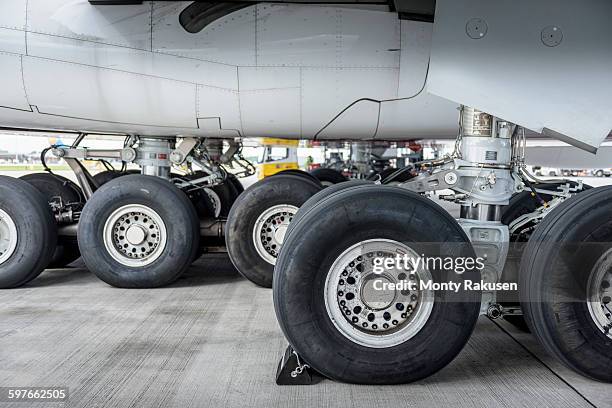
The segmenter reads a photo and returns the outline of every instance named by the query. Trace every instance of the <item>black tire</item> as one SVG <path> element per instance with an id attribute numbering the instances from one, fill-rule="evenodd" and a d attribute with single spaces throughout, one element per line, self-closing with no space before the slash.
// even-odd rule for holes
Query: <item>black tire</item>
<path id="1" fill-rule="evenodd" d="M 311 197 L 323 188 L 320 185 L 303 176 L 292 174 L 285 174 L 267 178 L 256 183 L 247 189 L 236 201 L 230 212 L 227 223 L 225 236 L 228 253 L 232 262 L 238 271 L 246 278 L 260 286 L 268 288 L 272 286 L 274 266 L 260 255 L 254 243 L 254 229 L 258 218 L 269 209 L 278 205 L 289 205 L 299 208 Z M 275 246 L 275 252 L 281 249 Z"/>
<path id="2" fill-rule="evenodd" d="M 19 177 L 23 180 L 32 185 L 46 197 L 48 203 L 59 197 L 64 205 L 69 204 L 84 205 L 85 199 L 80 187 L 70 180 L 64 177 L 58 175 L 47 173 L 36 173 Z M 75 238 L 69 237 L 58 237 L 56 248 L 52 259 L 46 267 L 50 269 L 66 267 L 80 257 L 78 245 Z"/>
<path id="3" fill-rule="evenodd" d="M 461 350 L 472 333 L 479 314 L 481 293 L 477 291 L 436 292 L 434 306 L 426 323 L 413 337 L 400 344 L 389 347 L 373 348 L 358 344 L 341 334 L 327 314 L 324 293 L 324 286 L 332 265 L 341 252 L 359 242 L 376 238 L 390 239 L 412 246 L 418 254 L 424 253 L 430 256 L 475 256 L 468 238 L 455 220 L 443 209 L 431 201 L 416 194 L 395 187 L 379 186 L 358 186 L 333 194 L 322 200 L 296 223 L 287 238 L 276 264 L 273 295 L 277 318 L 288 341 L 304 361 L 327 377 L 340 381 L 369 384 L 393 384 L 413 381 L 429 376 L 449 363 Z M 480 273 L 475 270 L 466 270 L 461 276 L 453 272 L 437 270 L 431 271 L 435 282 L 467 280 L 480 281 Z"/>
<path id="4" fill-rule="evenodd" d="M 134 170 L 127 172 L 123 172 L 115 170 L 105 170 L 94 175 L 93 178 L 99 187 L 114 179 L 130 174 L 136 174 Z"/>
<path id="5" fill-rule="evenodd" d="M 327 187 L 318 192 L 310 198 L 300 207 L 298 212 L 294 217 L 287 231 L 287 237 L 291 232 L 294 225 L 320 202 L 326 198 L 332 195 L 349 188 L 366 185 L 372 185 L 372 181 L 360 180 L 351 180 L 346 182 Z"/>
<path id="6" fill-rule="evenodd" d="M 144 288 L 157 287 L 169 284 L 179 277 L 189 266 L 195 257 L 199 246 L 199 223 L 195 209 L 185 194 L 168 181 L 156 177 L 141 175 L 127 175 L 110 181 L 96 191 L 84 207 L 78 228 L 78 240 L 83 259 L 88 268 L 102 280 L 113 286 L 128 288 Z M 166 229 L 166 243 L 155 260 L 143 267 L 127 265 L 112 256 L 104 241 L 104 226 L 111 215 L 118 209 L 131 204 L 141 205 L 155 212 L 161 219 Z"/>
<path id="7" fill-rule="evenodd" d="M 137 169 L 130 169 L 125 171 L 113 170 L 106 170 L 99 173 L 93 176 L 94 180 L 98 183 L 98 187 L 99 187 L 107 182 L 116 178 L 121 177 L 128 175 L 135 175 L 142 174 L 141 170 Z"/>
<path id="8" fill-rule="evenodd" d="M 221 201 L 221 207 L 220 211 L 219 216 L 226 218 L 229 214 L 230 210 L 240 193 L 237 190 L 233 182 L 228 178 L 222 184 L 212 187 L 212 190 L 217 194 Z"/>
<path id="9" fill-rule="evenodd" d="M 524 316 L 530 329 L 546 350 L 570 368 L 588 377 L 612 383 L 612 337 L 607 336 L 591 317 L 587 303 L 587 283 L 595 265 L 603 254 L 610 250 L 612 239 L 612 186 L 589 189 L 568 199 L 553 210 L 538 226 L 528 242 L 521 264 L 519 289 Z"/>
<path id="10" fill-rule="evenodd" d="M 233 185 L 237 194 L 236 198 L 245 190 L 244 187 L 238 178 L 234 174 L 228 173 L 228 179 Z"/>
<path id="11" fill-rule="evenodd" d="M 21 286 L 36 278 L 45 268 L 49 264 L 55 250 L 57 239 L 57 229 L 55 220 L 44 195 L 26 181 L 0 175 L 0 210 L 4 211 L 10 218 L 16 229 L 16 245 L 11 255 L 0 264 L 0 288 L 11 288 Z"/>
<path id="12" fill-rule="evenodd" d="M 207 191 L 203 189 L 199 189 L 191 192 L 186 192 L 188 197 L 195 209 L 199 219 L 214 219 L 217 211 L 216 205 Z"/>
<path id="13" fill-rule="evenodd" d="M 52 259 L 48 264 L 47 269 L 67 268 L 81 256 L 78 244 L 76 237 L 62 237 L 60 236 L 54 253 Z"/>
<path id="14" fill-rule="evenodd" d="M 45 196 L 49 203 L 54 198 L 59 196 L 64 204 L 75 203 L 83 203 L 85 200 L 83 193 L 79 186 L 70 180 L 62 176 L 48 173 L 35 173 L 25 175 L 20 178 L 33 186 Z"/>
<path id="15" fill-rule="evenodd" d="M 508 225 L 521 216 L 535 211 L 540 205 L 529 189 L 513 195 L 508 205 L 503 210 L 501 220 L 503 224 Z M 520 262 L 528 236 L 510 236 L 511 243 L 505 269 L 510 270 L 511 269 L 516 272 L 512 276 L 517 276 L 517 272 L 520 267 Z M 509 315 L 504 317 L 505 320 L 523 332 L 529 332 L 529 328 L 522 315 Z M 534 188 L 539 189 L 548 189 L 553 190 L 564 184 L 569 182 L 572 186 L 577 186 L 578 182 L 568 181 L 547 182 L 534 184 Z M 518 299 L 514 299 L 509 302 L 500 302 L 504 306 L 509 306 L 514 307 L 519 305 Z M 540 197 L 546 201 L 550 201 L 554 196 L 547 194 L 541 194 Z M 583 190 L 591 189 L 591 186 L 583 184 Z"/>
<path id="16" fill-rule="evenodd" d="M 271 176 L 272 177 L 282 175 L 287 175 L 289 174 L 305 178 L 310 180 L 316 184 L 321 184 L 318 178 L 308 172 L 304 171 L 300 169 L 287 169 L 276 173 Z"/>
<path id="17" fill-rule="evenodd" d="M 316 177 L 321 183 L 325 187 L 344 182 L 348 181 L 348 178 L 346 177 L 338 171 L 333 169 L 327 168 L 317 168 L 309 172 L 310 174 Z"/>

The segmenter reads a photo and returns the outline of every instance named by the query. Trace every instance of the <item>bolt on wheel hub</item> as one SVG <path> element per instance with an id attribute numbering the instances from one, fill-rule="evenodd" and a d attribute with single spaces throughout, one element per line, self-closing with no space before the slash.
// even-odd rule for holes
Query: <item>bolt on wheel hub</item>
<path id="1" fill-rule="evenodd" d="M 286 204 L 271 206 L 256 219 L 253 231 L 253 240 L 256 251 L 266 262 L 275 265 L 281 247 L 283 243 L 290 223 L 298 210 L 298 207 Z"/>
<path id="2" fill-rule="evenodd" d="M 373 272 L 375 258 L 394 258 L 398 253 L 418 257 L 417 253 L 402 243 L 385 239 L 375 239 L 360 242 L 345 250 L 336 260 L 330 269 L 325 285 L 325 301 L 328 314 L 334 324 L 344 336 L 361 345 L 377 348 L 389 347 L 402 343 L 416 335 L 426 323 L 433 307 L 433 290 L 419 290 L 419 280 L 431 280 L 431 274 L 427 269 L 421 269 L 410 272 L 399 269 L 389 269 L 380 274 Z M 414 282 L 414 290 L 390 288 L 388 284 L 401 284 L 409 281 Z"/>
<path id="3" fill-rule="evenodd" d="M 167 237 L 166 227 L 159 214 L 150 208 L 143 205 L 128 205 L 115 210 L 108 219 L 104 227 L 104 241 L 106 249 L 113 258 L 122 264 L 128 266 L 143 266 L 148 265 L 157 260 L 165 248 Z"/>

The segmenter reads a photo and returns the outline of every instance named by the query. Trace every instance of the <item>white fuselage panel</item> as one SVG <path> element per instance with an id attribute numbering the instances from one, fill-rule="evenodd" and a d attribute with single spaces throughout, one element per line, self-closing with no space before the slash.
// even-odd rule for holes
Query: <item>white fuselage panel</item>
<path id="1" fill-rule="evenodd" d="M 95 6 L 84 0 L 8 0 L 0 3 L 0 80 L 3 90 L 0 101 L 0 126 L 97 132 L 119 132 L 148 135 L 188 135 L 218 137 L 278 137 L 334 139 L 403 139 L 423 137 L 448 137 L 457 133 L 457 105 L 424 92 L 429 63 L 432 24 L 402 20 L 384 8 L 260 3 L 221 17 L 197 33 L 189 33 L 180 24 L 179 15 L 191 2 L 145 2 L 141 5 L 119 6 Z"/>

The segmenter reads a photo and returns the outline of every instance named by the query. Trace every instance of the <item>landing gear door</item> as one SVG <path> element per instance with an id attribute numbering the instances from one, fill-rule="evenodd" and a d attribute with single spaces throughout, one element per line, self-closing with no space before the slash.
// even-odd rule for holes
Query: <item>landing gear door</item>
<path id="1" fill-rule="evenodd" d="M 592 152 L 596 150 L 612 128 L 612 46 L 612 25 L 608 23 L 612 13 L 612 3 L 608 0 L 513 0 L 494 1 L 486 0 L 437 0 L 430 67 L 427 88 L 428 92 L 468 106 L 474 107 L 537 132 L 546 134 Z"/>

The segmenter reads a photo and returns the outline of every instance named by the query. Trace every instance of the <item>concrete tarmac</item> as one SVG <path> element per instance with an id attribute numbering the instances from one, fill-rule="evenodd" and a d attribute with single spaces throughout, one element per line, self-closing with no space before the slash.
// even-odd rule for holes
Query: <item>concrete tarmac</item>
<path id="1" fill-rule="evenodd" d="M 82 267 L 47 271 L 23 288 L 0 291 L 0 386 L 69 386 L 70 397 L 68 403 L 0 403 L 0 407 L 38 406 L 101 407 L 262 407 L 460 407 L 612 407 L 611 385 L 588 380 L 563 367 L 545 353 L 530 334 L 521 333 L 506 323 L 482 318 L 467 346 L 449 366 L 426 380 L 399 386 L 362 386 L 338 383 L 328 380 L 312 386 L 277 386 L 274 381 L 277 364 L 287 344 L 274 316 L 271 290 L 257 287 L 239 276 L 225 254 L 206 255 L 195 263 L 185 276 L 169 287 L 144 290 L 126 290 L 109 287 Z"/>

